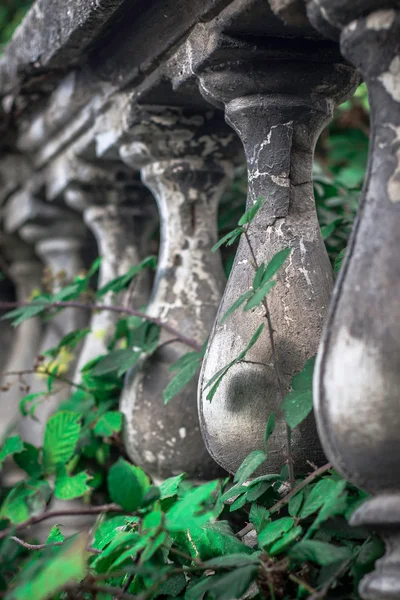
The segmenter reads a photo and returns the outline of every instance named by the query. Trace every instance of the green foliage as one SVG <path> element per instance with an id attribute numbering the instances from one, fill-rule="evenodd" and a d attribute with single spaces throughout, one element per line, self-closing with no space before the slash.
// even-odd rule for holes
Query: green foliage
<path id="1" fill-rule="evenodd" d="M 158 349 L 160 328 L 140 317 L 124 316 L 119 319 L 106 353 L 83 367 L 80 382 L 71 386 L 70 394 L 47 423 L 42 448 L 36 448 L 14 435 L 5 440 L 0 451 L 0 464 L 13 460 L 26 476 L 18 483 L 2 490 L 0 501 L 0 589 L 6 600 L 91 598 L 111 600 L 123 593 L 140 599 L 231 600 L 254 588 L 254 599 L 324 597 L 357 599 L 357 585 L 383 554 L 382 542 L 363 529 L 348 527 L 348 519 L 366 495 L 345 481 L 329 467 L 323 475 L 296 473 L 295 489 L 289 496 L 288 467 L 275 474 L 268 473 L 269 445 L 283 417 L 292 430 L 299 426 L 312 410 L 312 379 L 315 359 L 310 359 L 292 380 L 291 387 L 280 406 L 268 418 L 260 448 L 248 454 L 233 478 L 196 485 L 179 473 L 156 486 L 139 466 L 132 465 L 121 457 L 123 417 L 117 408 L 125 372 Z M 319 143 L 314 179 L 320 229 L 333 265 L 339 270 L 357 206 L 366 155 L 367 133 L 342 124 L 368 105 L 364 88 L 353 101 L 342 107 L 331 128 L 331 134 Z M 107 295 L 118 296 L 144 268 L 155 269 L 155 257 L 149 257 L 95 292 L 90 285 L 101 261 L 56 292 L 40 291 L 29 306 L 19 307 L 5 316 L 16 326 L 32 317 L 51 318 L 63 308 L 54 306 L 54 302 L 94 303 Z M 93 525 L 91 534 L 68 537 L 62 525 L 48 525 L 47 543 L 41 550 L 23 548 L 11 536 L 19 536 L 28 542 L 37 542 L 31 521 L 48 513 L 55 498 L 67 503 L 79 498 L 84 509 L 104 505 L 109 506 Z M 221 239 L 213 249 L 221 249 L 227 274 L 232 263 L 234 245 L 249 231 L 267 199 L 260 198 L 243 214 L 245 182 L 240 176 L 221 205 L 219 220 Z M 269 264 L 253 265 L 251 287 L 226 312 L 221 322 L 261 306 L 268 308 L 268 295 L 279 279 L 279 273 L 292 251 L 287 247 L 273 257 Z M 200 352 L 188 352 L 170 367 L 171 379 L 163 394 L 167 404 L 198 374 L 205 348 Z M 207 382 L 208 399 L 212 401 L 227 372 L 245 357 L 262 336 L 269 335 L 266 319 L 250 337 L 246 349 Z M 41 374 L 47 382 L 47 392 L 21 394 L 20 408 L 23 415 L 34 415 L 36 406 L 51 394 L 59 373 L 54 364 Z M 56 364 L 63 352 L 74 354 L 89 332 L 88 328 L 71 332 L 45 353 Z M 255 533 L 249 546 L 244 535 L 252 527 Z M 9 5 L 6 18 L 13 19 L 18 11 Z M 0 32 L 4 33 L 4 10 L 0 7 Z M 24 2 L 15 3 L 15 8 L 21 8 Z M 108 592 L 96 590 L 105 586 Z"/>

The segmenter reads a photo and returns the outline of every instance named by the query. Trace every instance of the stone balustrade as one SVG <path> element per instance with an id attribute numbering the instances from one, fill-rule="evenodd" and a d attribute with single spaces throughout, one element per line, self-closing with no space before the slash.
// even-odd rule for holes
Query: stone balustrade
<path id="1" fill-rule="evenodd" d="M 125 303 L 167 323 L 201 346 L 209 339 L 200 374 L 165 407 L 162 394 L 171 376 L 169 369 L 188 349 L 163 329 L 160 350 L 142 359 L 128 374 L 121 397 L 126 453 L 158 480 L 185 470 L 192 479 L 210 479 L 224 471 L 234 473 L 248 452 L 262 447 L 265 424 L 271 411 L 277 413 L 277 424 L 262 472 L 275 473 L 287 462 L 285 422 L 278 408 L 294 376 L 319 349 L 314 385 L 315 410 L 291 436 L 295 471 L 305 472 L 308 460 L 320 466 L 328 458 L 344 476 L 373 495 L 353 516 L 353 522 L 380 531 L 387 541 L 387 555 L 360 587 L 364 599 L 400 598 L 399 409 L 400 275 L 396 253 L 400 213 L 400 9 L 399 0 L 244 0 L 138 1 L 132 9 L 128 1 L 68 2 L 72 11 L 59 29 L 57 21 L 65 11 L 58 0 L 49 12 L 49 0 L 37 0 L 0 60 L 0 88 L 4 97 L 0 119 L 7 134 L 0 158 L 1 252 L 18 301 L 28 299 L 45 266 L 73 277 L 88 263 L 88 253 L 103 255 L 98 284 L 100 288 L 149 254 L 150 238 L 159 218 L 160 250 L 154 283 L 143 274 L 129 296 L 106 295 L 104 303 Z M 351 96 L 360 81 L 360 72 L 370 92 L 373 129 L 368 176 L 345 263 L 332 295 L 333 276 L 317 222 L 312 183 L 312 166 L 316 141 L 339 103 Z M 247 163 L 249 209 L 261 195 L 265 200 L 247 236 L 240 241 L 229 279 L 226 283 L 219 253 L 210 253 L 217 239 L 216 219 L 219 203 L 237 165 Z M 225 377 L 211 402 L 207 400 L 209 379 L 244 350 L 265 316 L 261 307 L 223 319 L 225 312 L 252 284 L 254 268 L 287 247 L 291 252 L 268 299 L 276 345 L 265 330 L 244 361 L 238 362 Z M 35 318 L 17 329 L 3 371 L 31 369 L 37 354 L 58 342 L 63 335 L 84 325 L 86 313 L 70 308 L 45 325 Z M 70 366 L 70 375 L 79 382 L 81 367 L 107 349 L 117 316 L 95 312 L 89 325 L 90 331 Z M 17 424 L 24 438 L 40 446 L 45 422 L 64 396 L 64 388 L 38 411 L 39 422 L 23 419 Z M 1 393 L 0 428 L 3 437 L 18 421 L 18 388 Z M 274 354 L 279 355 L 280 381 L 274 371 Z M 40 390 L 43 382 L 32 378 L 31 391 Z"/>

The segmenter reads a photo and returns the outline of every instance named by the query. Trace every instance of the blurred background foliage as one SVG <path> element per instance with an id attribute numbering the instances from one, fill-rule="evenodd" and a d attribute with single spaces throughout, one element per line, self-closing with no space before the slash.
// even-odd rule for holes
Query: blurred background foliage
<path id="1" fill-rule="evenodd" d="M 332 264 L 338 269 L 344 252 L 355 216 L 366 168 L 369 136 L 369 108 L 367 92 L 365 85 L 361 85 L 353 98 L 340 106 L 331 124 L 322 134 L 317 146 L 314 170 L 315 195 L 322 232 Z M 220 206 L 219 227 L 221 236 L 234 228 L 244 209 L 246 194 L 246 168 L 239 169 L 231 190 L 226 194 Z M 13 33 L 32 3 L 32 0 L 0 0 L 0 51 L 11 38 Z M 236 248 L 232 247 L 224 250 L 225 271 L 229 274 Z"/>
<path id="2" fill-rule="evenodd" d="M 33 0 L 0 0 L 0 52 L 11 38 L 16 28 L 22 20 L 25 14 L 31 5 Z"/>

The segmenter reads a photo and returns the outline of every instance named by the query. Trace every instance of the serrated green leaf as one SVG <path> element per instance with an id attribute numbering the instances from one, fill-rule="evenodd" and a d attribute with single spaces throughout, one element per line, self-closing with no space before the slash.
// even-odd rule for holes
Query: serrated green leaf
<path id="1" fill-rule="evenodd" d="M 285 415 L 285 419 L 290 428 L 293 429 L 300 425 L 311 412 L 313 407 L 313 401 L 312 390 L 301 392 L 293 391 L 288 394 L 283 401 L 282 405 Z"/>
<path id="2" fill-rule="evenodd" d="M 188 364 L 175 375 L 170 381 L 165 389 L 163 393 L 164 404 L 166 404 L 174 397 L 179 394 L 182 390 L 193 378 L 197 373 L 200 366 L 200 359 L 196 360 L 198 361 L 193 361 Z"/>
<path id="3" fill-rule="evenodd" d="M 230 553 L 227 555 L 220 556 L 212 558 L 204 563 L 211 568 L 237 568 L 248 565 L 252 564 L 256 565 L 259 564 L 259 557 L 258 553 L 251 553 L 251 549 L 249 553 Z"/>
<path id="4" fill-rule="evenodd" d="M 3 320 L 12 320 L 12 326 L 16 327 L 23 322 L 39 315 L 46 310 L 47 306 L 51 301 L 50 296 L 40 296 L 31 302 L 29 305 L 17 308 L 9 312 L 0 318 Z"/>
<path id="5" fill-rule="evenodd" d="M 243 230 L 241 227 L 238 227 L 221 238 L 213 247 L 211 251 L 214 253 L 215 252 L 224 244 L 228 245 L 232 245 L 241 234 L 242 234 Z"/>
<path id="6" fill-rule="evenodd" d="M 58 469 L 57 474 L 54 493 L 56 498 L 63 500 L 72 500 L 82 496 L 92 489 L 86 484 L 91 478 L 88 474 L 83 471 L 73 476 L 68 476 L 68 475 L 64 466 L 60 469 Z"/>
<path id="7" fill-rule="evenodd" d="M 328 501 L 339 496 L 344 490 L 346 486 L 346 482 L 343 480 L 337 480 L 330 478 L 324 478 L 310 488 L 310 492 L 305 500 L 304 504 L 299 516 L 303 519 L 308 517 L 318 510 Z"/>
<path id="8" fill-rule="evenodd" d="M 233 512 L 243 507 L 247 502 L 247 498 L 246 494 L 243 494 L 235 499 L 231 504 L 230 507 L 230 512 Z"/>
<path id="9" fill-rule="evenodd" d="M 200 352 L 192 351 L 194 352 L 189 352 L 180 357 L 180 358 L 169 367 L 169 372 L 176 372 L 181 370 L 187 366 L 192 363 L 197 363 L 204 357 L 204 351 Z"/>
<path id="10" fill-rule="evenodd" d="M 265 526 L 269 518 L 269 514 L 268 510 L 264 507 L 253 503 L 251 507 L 249 517 L 249 521 L 253 524 L 256 531 L 258 532 L 262 530 Z"/>
<path id="11" fill-rule="evenodd" d="M 295 522 L 293 518 L 289 517 L 284 517 L 266 525 L 260 532 L 258 536 L 258 540 L 259 546 L 263 548 L 267 548 L 273 544 L 277 540 L 293 528 Z"/>
<path id="12" fill-rule="evenodd" d="M 244 310 L 246 312 L 250 310 L 259 306 L 268 294 L 271 289 L 278 283 L 274 280 L 272 281 L 268 281 L 256 292 L 252 296 L 245 305 Z"/>
<path id="13" fill-rule="evenodd" d="M 166 525 L 168 530 L 172 532 L 183 531 L 195 527 L 199 527 L 205 524 L 215 517 L 214 507 L 215 503 L 213 497 L 219 486 L 219 481 L 211 481 L 196 488 L 186 493 L 184 497 L 176 502 L 168 511 L 166 515 Z"/>
<path id="14" fill-rule="evenodd" d="M 253 295 L 253 291 L 249 290 L 239 297 L 231 306 L 228 310 L 223 316 L 219 324 L 223 324 L 228 318 L 230 316 L 249 298 Z"/>
<path id="15" fill-rule="evenodd" d="M 326 566 L 335 563 L 344 561 L 351 558 L 352 552 L 350 548 L 331 544 L 314 540 L 303 540 L 296 544 L 290 551 L 290 555 L 291 559 L 301 564 L 307 561 L 310 561 L 321 566 Z"/>
<path id="16" fill-rule="evenodd" d="M 262 197 L 259 197 L 255 202 L 243 215 L 240 219 L 238 223 L 239 226 L 243 226 L 251 223 L 263 205 L 265 201 Z"/>
<path id="17" fill-rule="evenodd" d="M 141 468 L 132 465 L 120 458 L 111 468 L 108 474 L 108 487 L 111 499 L 122 507 L 126 512 L 134 512 L 141 506 L 147 491 L 150 487 L 150 480 Z"/>
<path id="18" fill-rule="evenodd" d="M 106 546 L 102 548 L 102 553 L 97 556 L 91 563 L 91 567 L 95 570 L 96 573 L 106 573 L 117 561 L 124 562 L 127 558 L 134 557 L 143 546 L 137 544 L 143 544 L 143 540 L 137 532 L 129 531 L 117 531 L 115 534 Z"/>
<path id="19" fill-rule="evenodd" d="M 260 450 L 255 450 L 248 455 L 243 461 L 237 471 L 234 478 L 234 482 L 241 484 L 245 482 L 254 472 L 258 467 L 266 461 L 267 457 L 264 451 Z"/>
<path id="20" fill-rule="evenodd" d="M 91 371 L 91 376 L 98 377 L 113 374 L 122 375 L 132 367 L 138 360 L 141 354 L 141 350 L 135 351 L 130 348 L 128 349 L 119 349 L 111 352 L 98 361 Z"/>
<path id="21" fill-rule="evenodd" d="M 126 274 L 115 278 L 108 282 L 96 292 L 96 297 L 100 298 L 110 292 L 112 292 L 116 294 L 128 288 L 132 280 L 146 268 L 154 269 L 156 268 L 157 260 L 155 256 L 149 256 L 142 261 L 139 265 L 133 265 Z"/>
<path id="22" fill-rule="evenodd" d="M 59 411 L 52 416 L 47 422 L 45 431 L 43 449 L 43 462 L 44 470 L 48 473 L 54 473 L 58 465 L 64 464 L 69 461 L 73 454 L 78 441 L 81 429 L 79 415 L 73 412 L 67 411 Z"/>
<path id="23" fill-rule="evenodd" d="M 254 277 L 252 286 L 254 290 L 256 290 L 260 287 L 265 272 L 266 266 L 263 262 L 257 269 Z"/>
<path id="24" fill-rule="evenodd" d="M 285 248 L 274 255 L 274 256 L 268 264 L 265 270 L 264 275 L 262 280 L 262 284 L 264 284 L 270 280 L 280 269 L 283 265 L 290 254 L 292 250 L 291 248 Z"/>
<path id="25" fill-rule="evenodd" d="M 50 496 L 51 492 L 48 483 L 43 481 L 30 480 L 18 483 L 10 492 L 5 499 L 1 507 L 0 513 L 0 517 L 9 519 L 13 523 L 21 523 L 28 519 L 30 516 L 35 515 L 43 511 Z"/>
<path id="26" fill-rule="evenodd" d="M 16 435 L 8 438 L 5 442 L 0 452 L 0 467 L 4 460 L 9 456 L 22 452 L 24 449 L 24 444 L 20 437 L 21 436 Z"/>
<path id="27" fill-rule="evenodd" d="M 259 499 L 272 485 L 272 483 L 267 481 L 263 481 L 253 486 L 251 486 L 246 494 L 246 501 L 249 502 L 253 502 Z"/>
<path id="28" fill-rule="evenodd" d="M 292 381 L 291 386 L 294 391 L 305 391 L 312 390 L 312 386 L 313 378 L 316 356 L 315 356 L 307 360 L 301 372 L 294 377 Z"/>
<path id="29" fill-rule="evenodd" d="M 46 392 L 39 392 L 37 393 L 33 393 L 26 396 L 22 398 L 19 404 L 19 409 L 23 417 L 24 416 L 30 416 L 35 419 L 34 412 L 39 404 L 40 402 L 39 398 L 43 398 L 46 396 Z"/>
<path id="30" fill-rule="evenodd" d="M 248 345 L 247 346 L 244 351 L 242 351 L 238 357 L 235 362 L 239 362 L 239 361 L 244 359 L 250 349 L 255 345 L 262 333 L 264 329 L 265 325 L 261 324 L 257 329 L 251 338 Z"/>
<path id="31" fill-rule="evenodd" d="M 275 425 L 276 421 L 275 418 L 275 414 L 272 412 L 269 417 L 267 423 L 264 435 L 264 449 L 267 454 L 267 450 L 268 442 L 275 429 Z"/>
<path id="32" fill-rule="evenodd" d="M 180 474 L 180 475 L 173 477 L 167 479 L 162 482 L 160 486 L 160 496 L 161 500 L 163 500 L 174 497 L 178 494 L 179 488 L 182 482 L 186 476 L 185 474 Z"/>
<path id="33" fill-rule="evenodd" d="M 60 525 L 54 525 L 51 529 L 51 530 L 46 541 L 47 544 L 57 543 L 62 542 L 66 539 L 65 538 L 60 529 Z"/>
<path id="34" fill-rule="evenodd" d="M 107 437 L 111 436 L 115 433 L 121 432 L 122 426 L 122 413 L 115 411 L 108 411 L 102 415 L 97 422 L 94 428 L 94 433 L 99 436 Z"/>
<path id="35" fill-rule="evenodd" d="M 40 462 L 40 450 L 34 446 L 26 442 L 24 444 L 24 450 L 20 453 L 14 455 L 14 459 L 15 463 L 31 477 L 36 478 L 40 477 L 42 473 L 42 468 Z"/>
<path id="36" fill-rule="evenodd" d="M 297 526 L 284 535 L 276 542 L 271 546 L 268 552 L 269 556 L 273 557 L 280 554 L 284 551 L 298 539 L 302 534 L 303 530 L 301 526 Z"/>
<path id="37" fill-rule="evenodd" d="M 246 546 L 236 537 L 227 521 L 218 521 L 214 523 L 209 523 L 201 527 L 191 527 L 189 531 L 185 531 L 183 535 L 179 539 L 180 545 L 184 546 L 185 550 L 193 559 L 202 561 L 215 559 L 216 557 L 240 553 L 245 555 L 249 554 L 253 551 Z"/>
<path id="38" fill-rule="evenodd" d="M 63 347 L 67 347 L 71 349 L 71 350 L 75 349 L 78 344 L 92 331 L 88 328 L 86 329 L 81 329 L 73 331 L 64 336 L 56 347 L 52 348 L 48 350 L 43 353 L 44 356 L 50 356 L 55 357 Z"/>
<path id="39" fill-rule="evenodd" d="M 298 516 L 302 503 L 303 503 L 304 495 L 303 491 L 301 491 L 291 498 L 288 505 L 288 509 L 290 516 L 294 517 Z"/>

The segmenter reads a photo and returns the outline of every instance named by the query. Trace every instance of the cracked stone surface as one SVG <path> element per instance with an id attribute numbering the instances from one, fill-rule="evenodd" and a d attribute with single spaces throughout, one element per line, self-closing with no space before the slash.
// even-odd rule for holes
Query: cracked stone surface
<path id="1" fill-rule="evenodd" d="M 268 50 L 254 48 L 255 59 L 251 61 L 251 49 L 239 49 L 229 65 L 217 62 L 218 56 L 210 60 L 211 66 L 198 73 L 201 91 L 209 101 L 224 103 L 226 119 L 242 140 L 247 160 L 249 187 L 247 205 L 249 209 L 260 195 L 266 201 L 249 229 L 249 239 L 258 264 L 268 263 L 277 252 L 287 247 L 291 248 L 291 254 L 277 277 L 277 284 L 268 297 L 284 389 L 288 392 L 293 375 L 301 371 L 307 359 L 316 354 L 333 282 L 330 264 L 321 238 L 316 214 L 311 177 L 314 147 L 319 134 L 331 117 L 336 102 L 354 90 L 357 80 L 354 70 L 338 59 L 330 65 L 309 60 L 318 53 L 317 45 L 308 57 L 306 47 L 300 46 L 298 63 L 291 63 L 282 44 L 280 60 L 269 60 Z M 199 382 L 199 405 L 201 425 L 208 449 L 217 462 L 230 472 L 234 473 L 250 451 L 262 448 L 265 424 L 271 412 L 276 412 L 277 426 L 269 447 L 268 461 L 261 470 L 271 473 L 280 471 L 285 462 L 286 435 L 284 418 L 279 408 L 281 402 L 277 380 L 274 372 L 270 339 L 266 327 L 257 343 L 248 354 L 247 360 L 262 364 L 237 363 L 225 376 L 212 401 L 207 400 L 207 383 L 215 374 L 243 351 L 258 327 L 266 321 L 261 306 L 245 314 L 239 309 L 221 325 L 222 316 L 238 298 L 250 288 L 254 275 L 253 258 L 246 239 L 242 237 L 206 353 Z M 292 433 L 292 446 L 296 473 L 307 470 L 306 460 L 320 463 L 324 460 L 312 415 Z"/>
<path id="2" fill-rule="evenodd" d="M 400 374 L 398 366 L 400 331 L 400 267 L 394 250 L 400 242 L 400 9 L 399 2 L 386 2 L 384 10 L 372 11 L 376 4 L 366 0 L 353 3 L 347 7 L 341 1 L 320 1 L 309 5 L 309 12 L 318 27 L 321 20 L 328 19 L 341 27 L 341 47 L 343 55 L 359 68 L 368 86 L 372 117 L 372 131 L 369 166 L 358 216 L 346 254 L 346 259 L 337 283 L 319 354 L 314 383 L 315 408 L 320 436 L 329 459 L 347 478 L 377 497 L 360 507 L 353 517 L 353 523 L 367 525 L 383 534 L 387 541 L 387 555 L 377 563 L 375 572 L 366 577 L 360 587 L 361 596 L 370 600 L 400 598 L 400 475 L 398 461 L 400 454 L 400 430 L 399 402 Z"/>

